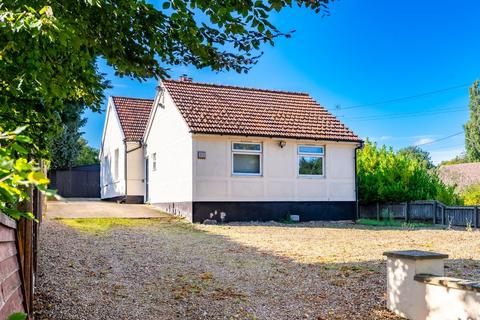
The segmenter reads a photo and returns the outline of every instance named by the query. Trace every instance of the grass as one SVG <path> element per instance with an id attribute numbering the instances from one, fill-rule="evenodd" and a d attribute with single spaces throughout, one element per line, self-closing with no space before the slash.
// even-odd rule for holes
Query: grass
<path id="1" fill-rule="evenodd" d="M 139 219 L 117 218 L 86 218 L 80 219 L 57 219 L 64 224 L 68 226 L 76 229 L 83 232 L 91 234 L 98 234 L 105 233 L 114 228 L 123 227 L 144 227 L 152 224 L 152 219 Z"/>
<path id="2" fill-rule="evenodd" d="M 358 221 L 357 219 L 357 224 L 368 226 L 372 226 L 374 227 L 379 226 L 386 227 L 384 226 L 391 227 L 403 227 L 414 228 L 433 227 L 433 224 L 425 223 L 406 223 L 405 221 L 391 220 L 385 220 L 365 219 L 359 219 Z"/>

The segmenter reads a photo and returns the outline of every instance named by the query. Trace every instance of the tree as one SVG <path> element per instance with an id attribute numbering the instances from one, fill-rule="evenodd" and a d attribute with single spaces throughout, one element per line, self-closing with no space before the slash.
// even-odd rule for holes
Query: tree
<path id="1" fill-rule="evenodd" d="M 51 136 L 61 130 L 60 114 L 67 106 L 66 101 L 77 102 L 99 112 L 104 89 L 108 87 L 105 77 L 97 71 L 96 60 L 102 56 L 114 69 L 117 75 L 132 77 L 141 80 L 152 77 L 163 78 L 168 77 L 168 65 L 192 65 L 198 68 L 209 67 L 213 70 L 233 70 L 246 73 L 261 55 L 260 46 L 264 43 L 273 45 L 276 38 L 290 36 L 291 32 L 283 33 L 270 22 L 270 15 L 294 4 L 326 14 L 329 0 L 277 0 L 255 1 L 247 0 L 205 1 L 201 0 L 183 1 L 164 1 L 159 9 L 143 0 L 51 0 L 46 7 L 44 1 L 33 0 L 5 0 L 0 5 L 0 118 L 6 127 L 29 124 L 28 132 L 41 147 L 47 145 Z"/>
<path id="2" fill-rule="evenodd" d="M 0 121 L 3 131 L 11 131 L 20 126 L 25 127 L 24 136 L 30 137 L 35 143 L 27 146 L 25 157 L 32 158 L 48 157 L 48 147 L 52 139 L 63 130 L 62 115 L 75 103 L 89 107 L 92 111 L 100 111 L 104 91 L 109 85 L 104 75 L 98 72 L 96 61 L 101 57 L 114 69 L 117 75 L 144 80 L 151 77 L 162 78 L 168 77 L 168 67 L 172 65 L 192 65 L 198 68 L 209 67 L 213 70 L 233 70 L 246 73 L 261 55 L 260 45 L 265 43 L 273 45 L 277 37 L 289 37 L 291 32 L 283 33 L 270 22 L 271 13 L 296 4 L 326 14 L 329 0 L 278 0 L 254 1 L 236 0 L 214 1 L 195 0 L 187 1 L 164 1 L 159 9 L 143 0 L 52 0 L 48 1 L 28 0 L 3 0 L 0 4 Z M 13 188 L 19 187 L 13 182 L 9 185 Z"/>
<path id="3" fill-rule="evenodd" d="M 81 143 L 78 142 L 81 138 L 82 132 L 80 132 L 80 128 L 84 126 L 87 120 L 81 116 L 84 109 L 83 105 L 76 103 L 70 103 L 68 107 L 63 110 L 61 117 L 62 126 L 59 133 L 53 137 L 49 144 L 49 152 L 51 159 L 51 169 L 64 169 L 69 168 L 75 165 L 81 149 Z"/>
<path id="4" fill-rule="evenodd" d="M 82 165 L 98 164 L 99 162 L 98 156 L 99 152 L 99 150 L 88 145 L 88 142 L 83 138 L 78 139 L 79 151 L 76 159 L 75 160 L 75 164 L 73 164 L 77 166 Z"/>
<path id="5" fill-rule="evenodd" d="M 411 146 L 400 149 L 398 152 L 399 155 L 402 155 L 408 158 L 417 160 L 422 166 L 423 167 L 427 169 L 430 169 L 434 167 L 434 165 L 431 160 L 429 152 L 424 150 L 417 146 Z"/>
<path id="6" fill-rule="evenodd" d="M 469 161 L 480 161 L 480 95 L 479 82 L 477 79 L 469 89 L 470 99 L 469 106 L 470 114 L 470 118 L 464 126 L 465 136 L 466 151 Z"/>

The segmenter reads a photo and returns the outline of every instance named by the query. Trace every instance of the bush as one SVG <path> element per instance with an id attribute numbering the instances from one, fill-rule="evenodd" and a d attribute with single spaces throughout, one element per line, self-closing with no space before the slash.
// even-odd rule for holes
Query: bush
<path id="1" fill-rule="evenodd" d="M 476 184 L 467 188 L 462 194 L 464 200 L 464 204 L 467 205 L 480 205 L 480 184 Z"/>
<path id="2" fill-rule="evenodd" d="M 359 196 L 359 200 L 364 204 L 379 202 L 396 202 L 420 200 L 438 200 L 448 205 L 456 205 L 461 204 L 461 199 L 454 193 L 454 188 L 446 186 L 439 178 L 435 170 L 429 170 L 414 157 L 409 157 L 408 154 L 394 152 L 392 148 L 388 148 L 385 146 L 379 147 L 374 143 L 367 140 L 363 149 L 359 151 L 357 161 Z"/>

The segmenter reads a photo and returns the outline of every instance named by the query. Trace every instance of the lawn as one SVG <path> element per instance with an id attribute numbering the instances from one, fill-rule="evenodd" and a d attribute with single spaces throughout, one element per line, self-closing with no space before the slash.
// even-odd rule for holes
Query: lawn
<path id="1" fill-rule="evenodd" d="M 385 308 L 385 263 L 382 253 L 387 250 L 410 249 L 432 250 L 450 254 L 451 258 L 447 263 L 449 275 L 479 279 L 480 243 L 479 232 L 427 229 L 378 228 L 354 225 L 310 223 L 300 224 L 256 223 L 217 225 L 192 225 L 177 219 L 166 216 L 156 220 L 102 219 L 46 220 L 42 227 L 38 287 L 37 314 L 39 319 L 138 319 L 395 319 Z"/>

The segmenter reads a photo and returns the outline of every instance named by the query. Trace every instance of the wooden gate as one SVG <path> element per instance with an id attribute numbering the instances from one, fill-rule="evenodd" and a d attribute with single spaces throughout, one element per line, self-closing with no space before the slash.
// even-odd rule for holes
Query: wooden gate
<path id="1" fill-rule="evenodd" d="M 57 170 L 49 173 L 49 177 L 51 181 L 49 188 L 53 189 L 57 189 L 60 196 L 68 198 L 70 197 L 87 198 L 100 198 L 100 165 L 88 165 L 86 166 L 81 166 L 73 167 L 68 170 Z"/>

